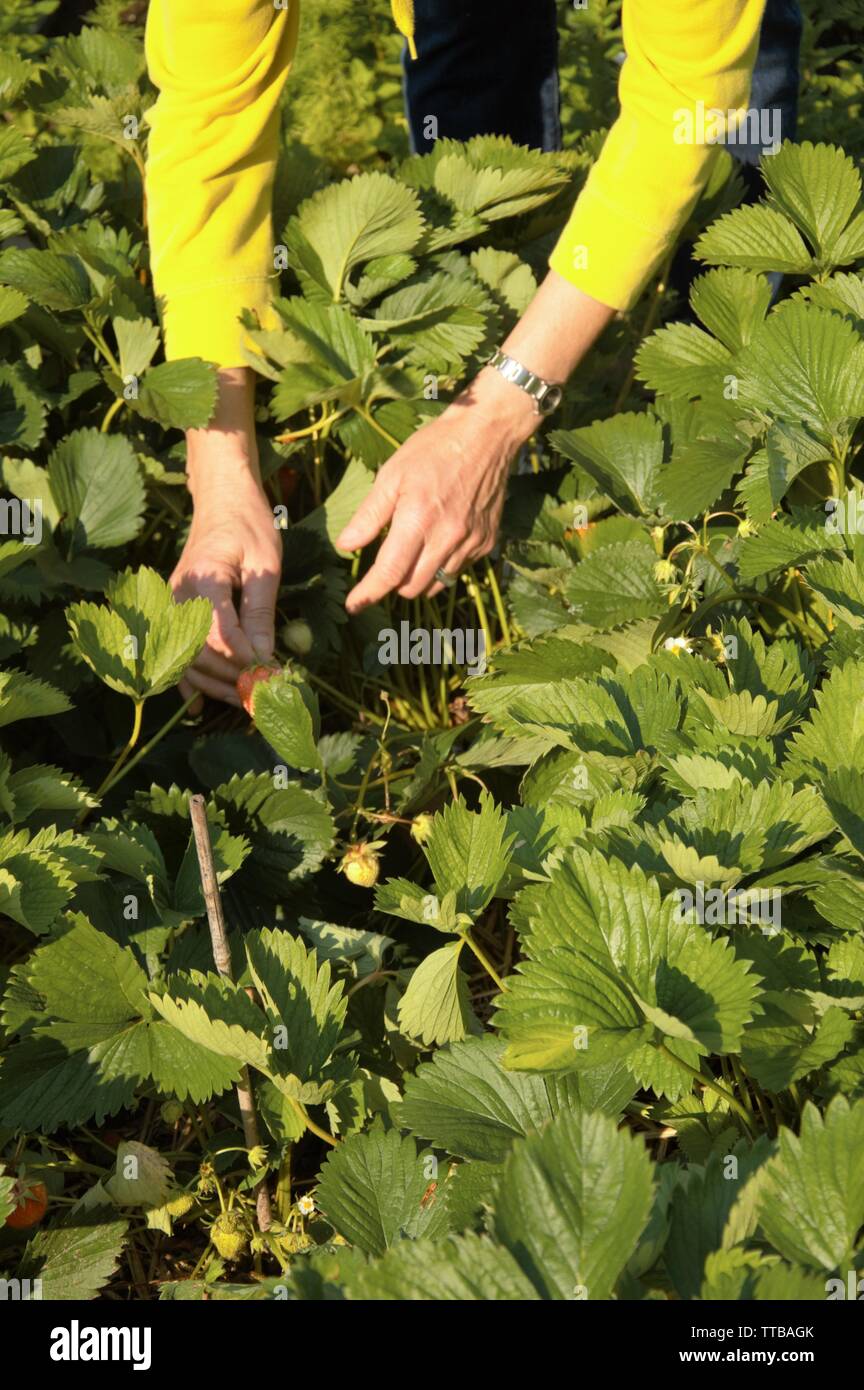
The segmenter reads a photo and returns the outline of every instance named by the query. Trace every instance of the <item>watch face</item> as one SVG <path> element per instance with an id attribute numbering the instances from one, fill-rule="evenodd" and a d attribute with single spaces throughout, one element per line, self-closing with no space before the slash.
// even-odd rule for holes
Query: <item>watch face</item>
<path id="1" fill-rule="evenodd" d="M 544 416 L 552 413 L 560 406 L 563 395 L 562 387 L 557 386 L 551 386 L 544 392 L 543 397 L 539 404 L 540 411 Z"/>

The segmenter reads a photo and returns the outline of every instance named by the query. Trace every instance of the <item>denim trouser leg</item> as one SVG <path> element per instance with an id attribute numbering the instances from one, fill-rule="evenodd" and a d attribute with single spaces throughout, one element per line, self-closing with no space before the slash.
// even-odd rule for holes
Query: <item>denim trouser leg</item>
<path id="1" fill-rule="evenodd" d="M 785 139 L 794 140 L 796 135 L 799 79 L 799 53 L 802 31 L 802 16 L 797 0 L 767 0 L 760 35 L 759 49 L 751 86 L 750 109 L 771 114 L 771 136 L 778 144 Z M 758 164 L 763 148 L 762 140 L 756 140 L 730 148 L 730 152 L 745 164 Z"/>
<path id="2" fill-rule="evenodd" d="M 557 10 L 554 0 L 460 0 L 414 0 L 418 60 L 405 59 L 405 94 L 413 148 L 420 153 L 429 153 L 437 138 L 468 139 L 477 134 L 507 134 L 517 143 L 550 151 L 560 147 Z M 772 115 L 766 126 L 779 139 L 795 139 L 802 21 L 798 0 L 766 0 L 749 106 Z M 756 201 L 763 191 L 758 166 L 763 141 L 757 139 L 748 144 L 729 145 L 746 185 L 745 201 Z M 669 281 L 685 305 L 693 277 L 704 268 L 693 260 L 691 245 L 681 245 L 674 259 Z"/>
<path id="3" fill-rule="evenodd" d="M 759 49 L 751 86 L 750 109 L 761 113 L 772 138 L 754 140 L 728 147 L 736 161 L 746 187 L 744 202 L 757 202 L 765 190 L 758 166 L 763 150 L 771 145 L 773 138 L 778 142 L 796 139 L 799 81 L 799 54 L 803 23 L 798 0 L 767 0 L 760 35 Z"/>
<path id="4" fill-rule="evenodd" d="M 509 135 L 516 143 L 547 150 L 560 148 L 557 59 L 558 51 L 556 0 L 472 0 L 414 0 L 418 60 L 405 59 L 405 91 L 413 148 L 420 153 L 429 153 L 438 137 L 466 140 L 477 134 Z"/>
<path id="5" fill-rule="evenodd" d="M 551 0 L 454 0 L 414 0 L 419 59 L 405 61 L 405 91 L 413 146 L 420 154 L 430 151 L 436 138 L 468 139 L 475 134 L 508 134 L 515 142 L 547 150 L 560 147 L 557 59 L 557 6 Z M 795 138 L 798 79 L 798 60 L 802 23 L 798 0 L 767 0 L 752 88 L 750 107 L 779 113 L 780 138 Z M 731 149 L 744 164 L 757 165 L 762 148 L 757 141 Z"/>

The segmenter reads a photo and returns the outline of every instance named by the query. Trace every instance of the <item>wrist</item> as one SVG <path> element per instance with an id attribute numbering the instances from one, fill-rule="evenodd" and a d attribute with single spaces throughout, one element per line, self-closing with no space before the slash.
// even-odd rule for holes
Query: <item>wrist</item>
<path id="1" fill-rule="evenodd" d="M 215 438 L 209 441 L 200 438 L 188 445 L 186 473 L 188 489 L 196 505 L 206 505 L 211 498 L 219 498 L 224 505 L 225 495 L 244 496 L 251 491 L 261 492 L 263 487 L 257 453 L 252 440 L 246 448 L 238 441 L 226 446 L 225 441 Z"/>
<path id="2" fill-rule="evenodd" d="M 229 488 L 261 487 L 254 423 L 254 380 L 250 370 L 243 368 L 221 369 L 217 375 L 217 394 L 213 416 L 206 427 L 187 431 L 187 480 L 189 489 L 196 501 L 214 489 L 223 494 Z"/>
<path id="3" fill-rule="evenodd" d="M 521 447 L 536 430 L 540 420 L 533 401 L 526 392 L 503 378 L 497 370 L 485 365 L 481 370 L 461 399 L 476 409 L 480 418 L 485 417 L 490 427 L 516 447 Z"/>

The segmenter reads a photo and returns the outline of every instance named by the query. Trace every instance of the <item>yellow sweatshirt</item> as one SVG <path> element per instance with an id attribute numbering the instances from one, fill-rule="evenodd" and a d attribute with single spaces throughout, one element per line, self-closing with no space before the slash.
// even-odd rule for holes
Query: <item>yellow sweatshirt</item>
<path id="1" fill-rule="evenodd" d="M 148 217 L 154 285 L 162 304 L 167 357 L 199 356 L 226 367 L 243 364 L 243 332 L 237 318 L 243 308 L 255 310 L 266 324 L 275 280 L 271 202 L 278 141 L 278 100 L 297 44 L 299 0 L 220 0 L 213 6 L 198 0 L 150 0 L 145 43 L 149 73 L 160 94 L 149 115 L 151 129 L 147 167 Z M 702 133 L 716 128 L 715 112 L 730 113 L 746 107 L 764 0 L 624 0 L 623 21 L 626 56 L 619 85 L 621 109 L 550 261 L 553 270 L 596 299 L 619 310 L 631 306 L 674 242 L 710 173 L 719 146 L 699 141 Z M 394 17 L 413 49 L 412 3 L 392 0 Z"/>

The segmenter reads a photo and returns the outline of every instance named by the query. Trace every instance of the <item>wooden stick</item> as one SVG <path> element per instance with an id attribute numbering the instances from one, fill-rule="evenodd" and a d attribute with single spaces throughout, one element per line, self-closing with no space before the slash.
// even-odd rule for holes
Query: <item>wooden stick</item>
<path id="1" fill-rule="evenodd" d="M 214 861 L 206 813 L 206 802 L 201 794 L 190 796 L 189 807 L 210 933 L 214 960 L 218 973 L 233 983 L 233 972 L 222 904 Z M 249 1069 L 244 1064 L 236 1090 L 245 1142 L 248 1149 L 259 1147 L 261 1143 Z M 257 1187 L 256 1210 L 259 1229 L 266 1232 L 272 1223 L 271 1202 L 265 1178 Z"/>

